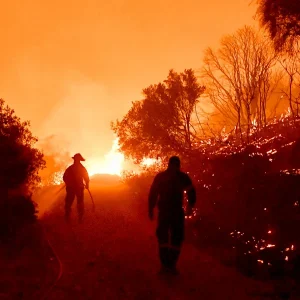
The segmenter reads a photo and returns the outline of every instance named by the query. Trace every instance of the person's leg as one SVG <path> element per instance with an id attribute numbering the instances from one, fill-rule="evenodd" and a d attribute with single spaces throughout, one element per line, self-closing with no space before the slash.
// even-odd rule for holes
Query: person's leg
<path id="1" fill-rule="evenodd" d="M 160 215 L 158 217 L 158 225 L 156 231 L 156 235 L 158 240 L 159 252 L 159 256 L 162 268 L 162 269 L 167 268 L 168 268 L 169 264 L 168 260 L 169 248 L 169 223 L 167 219 Z"/>
<path id="2" fill-rule="evenodd" d="M 77 207 L 78 215 L 78 219 L 81 224 L 84 213 L 84 189 L 82 188 L 83 189 L 79 189 L 76 191 L 77 201 Z"/>
<path id="3" fill-rule="evenodd" d="M 171 245 L 169 251 L 169 256 L 170 268 L 176 272 L 176 266 L 180 255 L 181 249 L 182 244 L 184 240 L 184 229 L 185 231 L 184 224 L 184 214 L 182 213 L 177 216 L 172 220 L 171 227 Z"/>
<path id="4" fill-rule="evenodd" d="M 71 210 L 71 208 L 75 198 L 75 192 L 72 188 L 68 187 L 66 189 L 65 206 L 65 217 L 66 221 L 69 221 Z"/>

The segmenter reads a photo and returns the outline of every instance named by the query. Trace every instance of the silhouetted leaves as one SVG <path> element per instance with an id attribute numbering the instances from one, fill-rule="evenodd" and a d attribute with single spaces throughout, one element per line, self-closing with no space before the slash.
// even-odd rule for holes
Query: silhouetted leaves
<path id="1" fill-rule="evenodd" d="M 151 85 L 143 90 L 144 100 L 133 102 L 132 107 L 123 119 L 112 124 L 112 128 L 118 137 L 121 150 L 127 157 L 131 157 L 137 162 L 141 161 L 144 157 L 153 158 L 163 158 L 172 153 L 184 153 L 192 148 L 196 135 L 193 131 L 192 118 L 192 114 L 199 99 L 205 88 L 199 85 L 195 76 L 193 70 L 189 69 L 179 74 L 171 70 L 167 79 L 162 83 Z"/>
<path id="2" fill-rule="evenodd" d="M 300 35 L 300 2 L 296 0 L 259 0 L 258 13 L 261 23 L 268 31 L 272 39 L 277 50 L 290 50 Z"/>
<path id="3" fill-rule="evenodd" d="M 38 171 L 44 167 L 43 154 L 37 149 L 33 147 L 37 140 L 30 131 L 28 122 L 23 122 L 17 117 L 12 109 L 5 105 L 4 101 L 0 99 L 0 190 L 0 210 L 1 228 L 0 239 L 5 235 L 12 236 L 20 226 L 27 222 L 35 220 L 36 208 L 31 199 L 30 193 L 32 188 L 39 182 Z"/>
<path id="4" fill-rule="evenodd" d="M 38 172 L 40 169 L 44 167 L 43 154 L 37 149 L 33 147 L 37 140 L 31 133 L 29 127 L 29 122 L 23 122 L 15 115 L 14 111 L 4 104 L 4 100 L 0 99 L 0 162 L 1 166 L 0 173 L 0 188 L 5 189 L 14 189 L 23 185 L 32 186 L 39 181 Z"/>

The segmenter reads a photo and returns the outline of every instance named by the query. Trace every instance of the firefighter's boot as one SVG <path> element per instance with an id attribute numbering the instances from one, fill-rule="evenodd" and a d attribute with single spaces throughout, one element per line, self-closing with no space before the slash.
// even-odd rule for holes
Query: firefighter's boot
<path id="1" fill-rule="evenodd" d="M 161 246 L 160 248 L 159 246 L 159 255 L 161 264 L 161 268 L 160 273 L 166 273 L 168 271 L 169 267 L 169 247 L 165 246 Z"/>
<path id="2" fill-rule="evenodd" d="M 172 274 L 173 273 L 175 275 L 179 274 L 179 272 L 176 267 L 180 254 L 180 248 L 175 247 L 171 247 L 169 250 L 169 264 L 168 266 Z"/>

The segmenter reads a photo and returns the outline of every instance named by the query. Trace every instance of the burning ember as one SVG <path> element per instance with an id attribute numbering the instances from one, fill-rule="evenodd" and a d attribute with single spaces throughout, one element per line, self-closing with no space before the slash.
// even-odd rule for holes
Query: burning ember
<path id="1" fill-rule="evenodd" d="M 262 260 L 256 260 L 260 263 L 263 264 L 265 262 Z"/>

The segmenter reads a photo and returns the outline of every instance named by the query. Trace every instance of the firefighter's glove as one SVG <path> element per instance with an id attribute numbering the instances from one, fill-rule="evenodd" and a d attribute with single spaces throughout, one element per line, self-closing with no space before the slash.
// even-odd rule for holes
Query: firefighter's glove
<path id="1" fill-rule="evenodd" d="M 149 210 L 148 215 L 150 220 L 152 221 L 154 218 L 153 210 Z"/>

